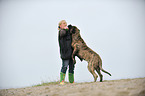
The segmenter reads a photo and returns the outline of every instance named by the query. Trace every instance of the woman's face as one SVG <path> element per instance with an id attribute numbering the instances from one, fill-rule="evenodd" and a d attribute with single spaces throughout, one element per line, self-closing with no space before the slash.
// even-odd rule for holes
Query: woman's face
<path id="1" fill-rule="evenodd" d="M 60 26 L 61 29 L 65 29 L 63 28 L 67 26 L 67 23 L 64 21 L 63 21 Z"/>

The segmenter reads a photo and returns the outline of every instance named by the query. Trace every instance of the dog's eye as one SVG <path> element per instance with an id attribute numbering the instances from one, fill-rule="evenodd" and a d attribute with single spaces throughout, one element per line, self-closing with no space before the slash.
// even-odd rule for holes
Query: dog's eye
<path id="1" fill-rule="evenodd" d="M 74 30 L 73 28 L 72 33 L 75 33 L 75 29 Z"/>

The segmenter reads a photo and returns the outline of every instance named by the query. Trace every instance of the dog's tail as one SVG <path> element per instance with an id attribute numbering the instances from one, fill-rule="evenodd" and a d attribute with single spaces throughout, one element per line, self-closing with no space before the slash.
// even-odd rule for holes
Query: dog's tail
<path id="1" fill-rule="evenodd" d="M 101 67 L 100 70 L 106 73 L 111 76 L 111 74 L 110 73 L 106 71 Z"/>
<path id="2" fill-rule="evenodd" d="M 99 66 L 100 70 L 104 72 L 105 73 L 106 73 L 111 76 L 111 74 L 103 69 L 102 66 L 102 62 L 99 62 Z"/>

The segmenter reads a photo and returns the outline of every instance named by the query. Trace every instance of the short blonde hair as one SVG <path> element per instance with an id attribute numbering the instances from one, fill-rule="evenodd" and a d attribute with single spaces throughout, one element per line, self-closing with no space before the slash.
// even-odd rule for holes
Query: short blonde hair
<path id="1" fill-rule="evenodd" d="M 68 23 L 64 20 L 62 20 L 59 22 L 59 26 L 63 23 L 61 22 L 66 22 L 66 24 Z"/>

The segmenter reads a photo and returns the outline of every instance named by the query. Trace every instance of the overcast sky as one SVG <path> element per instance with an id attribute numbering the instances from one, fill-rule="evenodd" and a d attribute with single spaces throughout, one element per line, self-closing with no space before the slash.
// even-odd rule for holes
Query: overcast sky
<path id="1" fill-rule="evenodd" d="M 57 27 L 60 20 L 66 20 L 68 24 L 76 25 L 80 30 L 80 34 L 89 47 L 99 54 L 102 59 L 103 63 L 103 68 L 112 74 L 111 78 L 109 75 L 102 72 L 104 80 L 114 80 L 119 79 L 134 78 L 145 77 L 145 12 L 145 0 L 84 0 L 74 0 L 68 1 L 58 0 L 28 0 L 24 1 L 14 0 L 1 0 L 0 3 L 0 78 L 0 88 L 15 88 L 20 87 L 31 86 L 43 82 L 58 81 L 62 62 L 60 58 L 58 42 L 58 31 Z M 80 62 L 77 57 L 77 62 L 75 66 L 75 82 L 92 82 L 94 79 L 87 69 L 87 61 Z M 68 77 L 66 74 L 66 81 L 68 81 Z"/>

